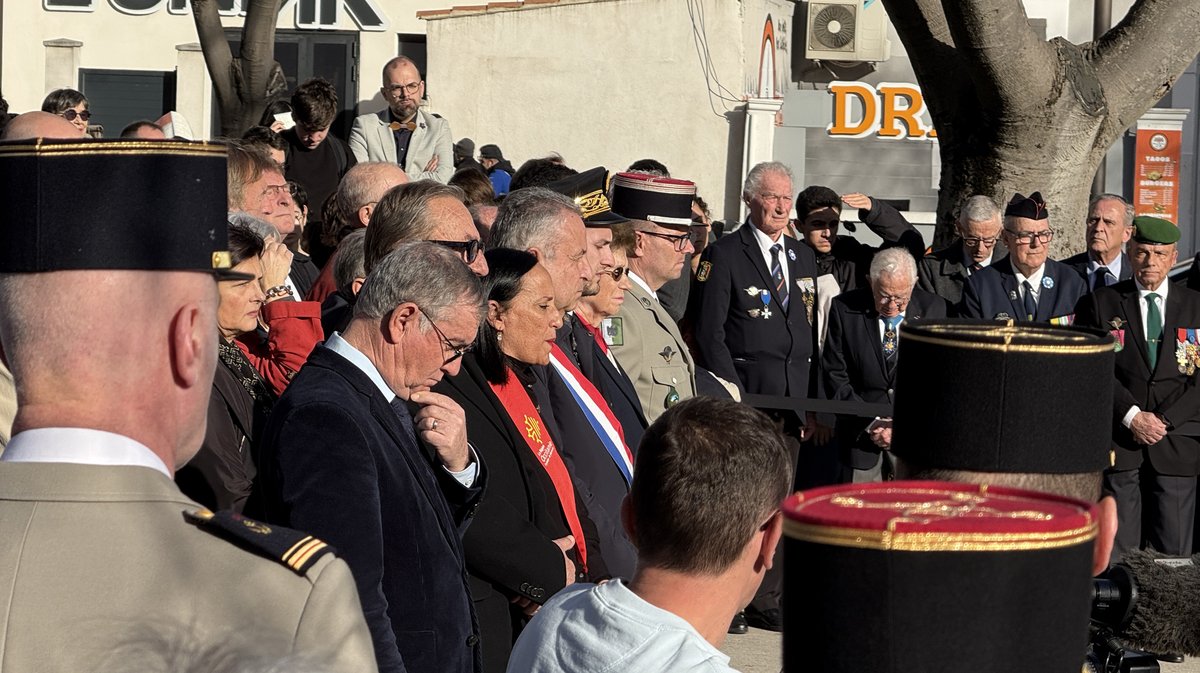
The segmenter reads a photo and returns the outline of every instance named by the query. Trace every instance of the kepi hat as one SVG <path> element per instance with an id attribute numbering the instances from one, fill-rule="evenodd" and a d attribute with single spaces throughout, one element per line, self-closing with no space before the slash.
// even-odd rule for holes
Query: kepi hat
<path id="1" fill-rule="evenodd" d="M 640 173 L 617 173 L 612 180 L 612 208 L 628 219 L 649 221 L 667 227 L 680 228 L 690 227 L 692 202 L 696 192 L 696 186 L 692 181 L 654 176 Z"/>
<path id="2" fill-rule="evenodd" d="M 572 198 L 576 205 L 580 207 L 585 226 L 596 228 L 610 227 L 629 220 L 612 210 L 608 196 L 608 171 L 603 167 L 596 167 L 580 173 L 566 177 L 546 185 L 547 188 Z"/>

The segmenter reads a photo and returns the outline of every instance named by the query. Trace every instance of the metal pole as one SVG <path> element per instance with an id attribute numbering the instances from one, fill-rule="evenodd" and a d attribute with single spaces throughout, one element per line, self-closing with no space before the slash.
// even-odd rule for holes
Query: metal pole
<path id="1" fill-rule="evenodd" d="M 1094 0 L 1093 40 L 1097 40 L 1111 27 L 1111 20 L 1112 4 L 1111 0 Z M 1093 196 L 1106 192 L 1105 186 L 1106 178 L 1106 167 L 1107 151 L 1100 163 L 1091 187 L 1091 192 Z"/>

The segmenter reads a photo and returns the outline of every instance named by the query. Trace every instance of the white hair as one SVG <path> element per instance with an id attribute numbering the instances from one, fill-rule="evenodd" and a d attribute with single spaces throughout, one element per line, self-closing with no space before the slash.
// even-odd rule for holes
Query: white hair
<path id="1" fill-rule="evenodd" d="M 960 225 L 970 222 L 989 222 L 1000 217 L 1001 210 L 994 200 L 984 195 L 975 195 L 968 198 L 961 207 L 957 220 Z"/>
<path id="2" fill-rule="evenodd" d="M 915 285 L 917 278 L 917 270 L 915 261 L 911 254 L 904 247 L 890 247 L 876 253 L 870 264 L 869 273 L 870 282 L 873 286 L 882 276 L 896 277 L 905 277 L 910 281 L 909 285 Z"/>
<path id="3" fill-rule="evenodd" d="M 773 173 L 786 176 L 789 181 L 794 184 L 794 177 L 790 167 L 780 162 L 773 161 L 760 163 L 751 168 L 745 180 L 743 191 L 743 198 L 748 200 L 761 192 L 763 178 L 769 173 Z"/>

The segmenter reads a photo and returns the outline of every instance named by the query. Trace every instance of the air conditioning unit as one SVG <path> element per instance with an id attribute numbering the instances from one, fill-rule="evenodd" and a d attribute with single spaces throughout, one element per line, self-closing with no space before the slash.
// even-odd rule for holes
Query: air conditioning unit
<path id="1" fill-rule="evenodd" d="M 817 61 L 878 62 L 887 60 L 890 56 L 890 42 L 887 38 L 888 30 L 888 19 L 881 2 L 877 0 L 826 0 L 809 2 L 805 43 L 805 58 Z"/>

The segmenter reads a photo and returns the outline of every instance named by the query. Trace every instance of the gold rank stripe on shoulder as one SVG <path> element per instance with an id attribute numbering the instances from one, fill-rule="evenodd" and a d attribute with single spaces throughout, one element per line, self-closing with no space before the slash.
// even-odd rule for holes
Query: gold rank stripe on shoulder
<path id="1" fill-rule="evenodd" d="M 305 564 L 312 556 L 328 546 L 326 543 L 310 535 L 308 535 L 297 542 L 284 554 L 281 560 L 290 567 L 297 571 L 301 571 Z"/>

